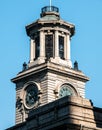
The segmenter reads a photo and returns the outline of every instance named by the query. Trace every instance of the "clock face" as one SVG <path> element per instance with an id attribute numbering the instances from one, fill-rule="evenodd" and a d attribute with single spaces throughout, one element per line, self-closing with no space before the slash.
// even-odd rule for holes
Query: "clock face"
<path id="1" fill-rule="evenodd" d="M 59 92 L 59 96 L 60 98 L 66 96 L 74 96 L 75 94 L 74 90 L 72 89 L 70 85 L 67 84 L 63 84 L 65 85 L 62 85 Z"/>
<path id="2" fill-rule="evenodd" d="M 29 108 L 33 108 L 38 99 L 38 90 L 36 85 L 35 84 L 31 84 L 27 86 L 25 96 L 25 105 Z"/>

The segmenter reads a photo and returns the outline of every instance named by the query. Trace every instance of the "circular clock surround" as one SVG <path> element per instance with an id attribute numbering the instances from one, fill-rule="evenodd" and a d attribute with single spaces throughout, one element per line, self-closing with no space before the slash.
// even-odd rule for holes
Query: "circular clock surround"
<path id="1" fill-rule="evenodd" d="M 67 96 L 75 96 L 76 94 L 76 93 L 73 87 L 69 84 L 64 84 L 60 87 L 59 94 L 59 98 L 61 98 Z"/>
<path id="2" fill-rule="evenodd" d="M 38 102 L 38 88 L 36 84 L 32 83 L 30 84 L 28 84 L 25 89 L 24 98 L 24 104 L 27 109 L 31 109 L 37 106 Z"/>

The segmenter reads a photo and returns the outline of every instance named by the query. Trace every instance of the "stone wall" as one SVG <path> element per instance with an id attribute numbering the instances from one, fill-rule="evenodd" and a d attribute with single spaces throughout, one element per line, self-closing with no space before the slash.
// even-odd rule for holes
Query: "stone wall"
<path id="1" fill-rule="evenodd" d="M 26 120 L 26 122 L 20 124 L 6 130 L 63 130 L 61 129 L 66 130 L 102 130 L 102 109 L 93 107 L 91 102 L 89 100 L 78 97 L 71 97 L 67 96 L 65 97 L 60 99 L 45 105 L 38 108 L 34 110 L 29 113 L 29 117 Z"/>

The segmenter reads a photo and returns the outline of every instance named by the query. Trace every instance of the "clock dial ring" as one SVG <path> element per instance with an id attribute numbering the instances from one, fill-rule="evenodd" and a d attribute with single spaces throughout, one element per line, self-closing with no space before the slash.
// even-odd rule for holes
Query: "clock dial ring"
<path id="1" fill-rule="evenodd" d="M 37 105 L 38 101 L 38 89 L 36 84 L 30 84 L 25 88 L 24 99 L 24 104 L 27 109 L 31 109 L 35 107 Z"/>
<path id="2" fill-rule="evenodd" d="M 61 98 L 67 96 L 75 96 L 75 91 L 70 84 L 63 84 L 60 88 L 59 94 L 59 98 Z"/>

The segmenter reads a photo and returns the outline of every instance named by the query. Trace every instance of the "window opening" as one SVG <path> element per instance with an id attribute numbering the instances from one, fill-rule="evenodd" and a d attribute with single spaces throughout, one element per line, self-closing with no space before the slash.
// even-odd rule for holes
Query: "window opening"
<path id="1" fill-rule="evenodd" d="M 61 59 L 64 59 L 64 37 L 60 36 L 59 37 L 59 55 Z"/>
<path id="2" fill-rule="evenodd" d="M 53 57 L 53 35 L 46 35 L 45 38 L 45 44 L 46 56 L 49 60 L 50 57 Z"/>
<path id="3" fill-rule="evenodd" d="M 39 56 L 40 52 L 40 45 L 39 40 L 39 36 L 35 38 L 35 58 L 36 60 Z"/>

